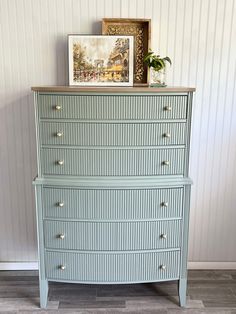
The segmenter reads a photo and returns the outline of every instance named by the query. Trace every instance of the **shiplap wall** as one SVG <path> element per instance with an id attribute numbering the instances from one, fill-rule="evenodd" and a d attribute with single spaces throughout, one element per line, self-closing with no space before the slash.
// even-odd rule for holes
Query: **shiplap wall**
<path id="1" fill-rule="evenodd" d="M 235 248 L 236 230 L 235 226 L 236 218 L 236 99 L 235 92 L 236 70 L 236 1 L 231 0 L 73 0 L 0 0 L 0 218 L 0 261 L 23 262 L 37 261 L 37 255 L 34 195 L 31 183 L 36 173 L 36 156 L 33 99 L 30 87 L 34 85 L 43 85 L 68 84 L 67 40 L 66 35 L 70 33 L 91 34 L 101 34 L 101 18 L 106 17 L 152 18 L 152 48 L 164 56 L 169 55 L 173 62 L 168 78 L 169 85 L 195 86 L 197 90 L 194 101 L 190 171 L 194 184 L 192 191 L 189 251 L 189 260 L 195 262 L 225 262 L 236 261 L 236 252 Z"/>

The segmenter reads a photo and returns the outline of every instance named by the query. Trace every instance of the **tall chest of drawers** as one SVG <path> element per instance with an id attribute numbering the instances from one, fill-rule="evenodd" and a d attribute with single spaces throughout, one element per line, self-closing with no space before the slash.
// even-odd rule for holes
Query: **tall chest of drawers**
<path id="1" fill-rule="evenodd" d="M 54 86 L 56 87 L 34 87 L 37 147 L 38 175 L 34 181 L 36 196 L 40 279 L 40 307 L 47 307 L 48 282 L 53 281 L 94 284 L 114 284 L 155 282 L 178 280 L 180 305 L 184 307 L 186 300 L 188 227 L 191 180 L 188 176 L 189 146 L 193 88 L 79 88 Z"/>

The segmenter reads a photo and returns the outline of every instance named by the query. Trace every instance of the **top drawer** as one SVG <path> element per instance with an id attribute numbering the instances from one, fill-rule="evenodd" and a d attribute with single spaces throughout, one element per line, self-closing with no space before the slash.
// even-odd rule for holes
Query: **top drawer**
<path id="1" fill-rule="evenodd" d="M 70 95 L 55 95 L 41 94 L 38 99 L 39 115 L 40 118 L 67 119 L 94 120 L 141 120 L 186 119 L 187 113 L 187 95 L 137 95 L 139 96 L 131 95 L 78 95 L 74 96 Z"/>

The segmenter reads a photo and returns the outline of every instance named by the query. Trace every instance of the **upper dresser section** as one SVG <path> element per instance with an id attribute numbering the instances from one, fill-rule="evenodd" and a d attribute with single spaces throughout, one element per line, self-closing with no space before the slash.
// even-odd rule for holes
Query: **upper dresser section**
<path id="1" fill-rule="evenodd" d="M 35 97 L 37 125 L 38 149 L 38 170 L 40 176 L 143 176 L 156 176 L 171 175 L 183 177 L 188 175 L 188 152 L 193 88 L 108 88 L 34 87 Z"/>

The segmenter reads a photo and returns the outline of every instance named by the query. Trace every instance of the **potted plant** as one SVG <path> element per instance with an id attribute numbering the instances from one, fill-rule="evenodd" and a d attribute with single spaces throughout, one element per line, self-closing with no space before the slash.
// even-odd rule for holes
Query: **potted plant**
<path id="1" fill-rule="evenodd" d="M 150 69 L 150 86 L 153 87 L 165 87 L 166 85 L 166 66 L 167 62 L 171 65 L 172 63 L 170 58 L 168 57 L 161 58 L 160 55 L 155 54 L 153 51 L 149 51 L 144 57 L 144 62 Z"/>

